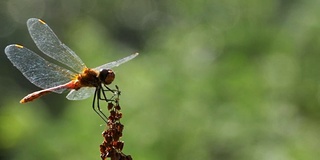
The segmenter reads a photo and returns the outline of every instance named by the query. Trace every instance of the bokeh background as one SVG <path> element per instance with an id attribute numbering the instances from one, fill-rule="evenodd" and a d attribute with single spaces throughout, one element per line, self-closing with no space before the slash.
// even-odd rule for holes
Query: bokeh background
<path id="1" fill-rule="evenodd" d="M 125 126 L 123 139 L 125 143 L 123 152 L 139 160 L 181 159 L 251 160 L 312 160 L 320 157 L 320 62 L 320 1 L 282 0 L 257 1 L 253 0 L 233 1 L 203 0 L 194 1 L 188 0 L 166 1 L 152 0 L 24 0 L 1 0 L 0 5 L 0 47 L 3 51 L 5 46 L 14 43 L 22 44 L 43 56 L 30 38 L 26 25 L 27 19 L 33 17 L 44 19 L 62 41 L 76 52 L 90 68 L 127 56 L 135 52 L 141 53 L 137 58 L 115 69 L 117 76 L 113 84 L 117 84 L 122 91 L 121 102 L 123 117 L 122 122 Z M 81 101 L 69 101 L 65 98 L 66 94 L 50 94 L 29 104 L 18 104 L 19 100 L 27 94 L 40 89 L 28 81 L 8 60 L 3 52 L 0 56 L 1 60 L 0 92 L 0 158 L 9 160 L 28 159 L 100 159 L 99 146 L 104 138 L 100 135 L 105 128 L 102 121 L 91 109 L 92 98 Z"/>

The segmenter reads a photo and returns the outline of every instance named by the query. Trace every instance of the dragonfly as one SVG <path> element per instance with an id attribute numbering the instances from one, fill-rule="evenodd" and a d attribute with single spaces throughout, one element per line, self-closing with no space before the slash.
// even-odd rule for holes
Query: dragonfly
<path id="1" fill-rule="evenodd" d="M 109 101 L 105 93 L 105 90 L 114 91 L 107 87 L 115 80 L 115 74 L 112 68 L 117 67 L 122 64 L 127 62 L 138 56 L 138 52 L 121 59 L 104 64 L 95 68 L 88 68 L 78 56 L 70 48 L 60 41 L 53 31 L 43 20 L 36 18 L 31 18 L 27 20 L 27 26 L 29 33 L 39 50 L 52 59 L 57 63 L 51 63 L 34 52 L 23 46 L 18 44 L 14 44 L 8 45 L 5 49 L 5 53 L 14 66 L 32 83 L 38 87 L 43 89 L 32 93 L 31 93 L 21 99 L 20 103 L 25 103 L 30 102 L 42 96 L 52 92 L 58 93 L 60 94 L 67 90 L 70 90 L 66 98 L 70 100 L 82 100 L 94 95 L 92 106 L 93 110 L 107 123 L 106 117 L 100 107 L 100 100 Z"/>

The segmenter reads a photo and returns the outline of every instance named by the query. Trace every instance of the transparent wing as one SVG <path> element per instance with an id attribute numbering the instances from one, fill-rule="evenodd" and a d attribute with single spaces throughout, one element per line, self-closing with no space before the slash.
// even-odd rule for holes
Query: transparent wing
<path id="1" fill-rule="evenodd" d="M 39 19 L 35 18 L 30 18 L 27 22 L 28 29 L 31 36 L 33 40 L 37 46 L 43 53 L 52 58 L 62 63 L 71 68 L 75 71 L 79 73 L 82 72 L 82 71 L 85 66 L 85 65 L 82 61 L 71 49 L 61 42 L 49 26 L 43 21 Z"/>
<path id="2" fill-rule="evenodd" d="M 96 88 L 94 87 L 83 87 L 78 90 L 71 90 L 67 96 L 66 97 L 67 99 L 72 100 L 80 100 L 85 99 L 89 97 L 94 94 Z M 134 58 L 139 54 L 137 53 L 136 53 L 122 59 L 105 64 L 100 66 L 94 69 L 97 69 L 95 70 L 106 69 L 110 69 L 114 67 L 116 67 Z"/>
<path id="3" fill-rule="evenodd" d="M 80 100 L 85 99 L 93 95 L 95 91 L 96 88 L 94 87 L 83 87 L 78 90 L 71 90 L 67 96 L 66 97 L 67 99 L 72 100 Z"/>
<path id="4" fill-rule="evenodd" d="M 108 63 L 95 68 L 94 69 L 98 71 L 100 71 L 102 69 L 110 69 L 116 67 L 117 67 L 122 64 L 128 61 L 129 61 L 139 55 L 139 53 L 136 53 L 131 55 L 116 61 L 110 62 Z"/>
<path id="5" fill-rule="evenodd" d="M 23 75 L 32 83 L 39 87 L 44 89 L 60 85 L 69 82 L 72 78 L 76 74 L 72 72 L 47 61 L 32 51 L 20 45 L 13 44 L 5 47 L 5 53 L 9 59 L 18 70 L 20 70 Z M 60 93 L 64 90 L 57 90 L 56 93 Z"/>

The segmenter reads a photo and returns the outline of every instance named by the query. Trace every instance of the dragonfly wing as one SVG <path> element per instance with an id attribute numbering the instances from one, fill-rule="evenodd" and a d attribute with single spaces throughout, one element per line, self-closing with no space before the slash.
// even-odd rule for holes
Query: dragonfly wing
<path id="1" fill-rule="evenodd" d="M 37 46 L 43 53 L 52 58 L 60 62 L 69 67 L 75 71 L 79 73 L 82 72 L 83 68 L 85 68 L 85 64 L 82 61 L 71 49 L 61 42 L 49 26 L 43 21 L 39 19 L 35 18 L 30 18 L 27 22 L 28 29 L 31 36 L 33 40 Z"/>
<path id="2" fill-rule="evenodd" d="M 60 85 L 69 82 L 72 78 L 76 74 L 72 72 L 47 61 L 32 51 L 20 45 L 13 44 L 5 47 L 5 52 L 8 58 L 18 70 L 20 70 L 25 77 L 32 83 L 39 87 L 44 89 Z M 64 89 L 60 90 L 56 90 L 57 93 L 61 93 Z"/>
<path id="3" fill-rule="evenodd" d="M 103 69 L 110 69 L 116 67 L 117 67 L 122 64 L 128 61 L 129 61 L 137 56 L 138 56 L 139 53 L 134 53 L 136 54 L 133 54 L 124 58 L 120 59 L 116 61 L 110 62 L 108 63 L 95 68 L 95 70 L 101 71 L 99 70 Z"/>
<path id="4" fill-rule="evenodd" d="M 83 87 L 78 90 L 71 90 L 67 96 L 66 97 L 67 99 L 72 100 L 80 100 L 85 99 L 89 97 L 94 94 L 96 88 L 92 87 Z"/>

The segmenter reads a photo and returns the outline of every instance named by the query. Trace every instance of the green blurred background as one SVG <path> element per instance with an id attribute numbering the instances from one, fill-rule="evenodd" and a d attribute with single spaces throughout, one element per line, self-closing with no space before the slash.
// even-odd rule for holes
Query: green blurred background
<path id="1" fill-rule="evenodd" d="M 122 91 L 121 102 L 123 117 L 122 122 L 125 126 L 123 139 L 125 143 L 124 152 L 139 160 L 182 159 L 253 160 L 306 160 L 317 159 L 320 155 L 320 70 L 320 13 L 318 0 L 300 1 L 277 0 L 263 1 L 246 0 L 238 1 L 198 0 L 159 1 L 153 0 L 69 0 L 1 0 L 0 5 L 0 48 L 13 43 L 19 43 L 42 55 L 29 36 L 26 25 L 27 19 L 33 17 L 44 19 L 62 41 L 76 52 L 90 68 L 127 56 L 135 52 L 141 53 L 137 58 L 115 69 L 117 76 L 112 86 L 116 83 Z M 0 159 L 16 160 L 21 159 L 100 159 L 99 146 L 103 140 L 101 134 L 105 127 L 102 120 L 91 110 L 92 98 L 81 101 L 69 101 L 65 98 L 66 94 L 51 94 L 31 103 L 19 104 L 19 100 L 27 94 L 40 89 L 28 81 L 10 62 L 3 52 L 1 56 L 0 99 Z"/>

